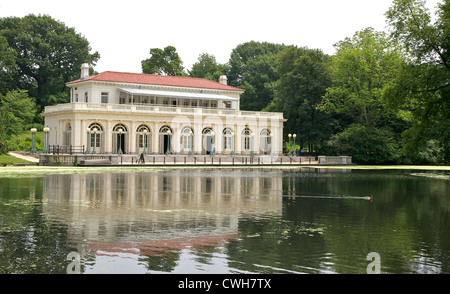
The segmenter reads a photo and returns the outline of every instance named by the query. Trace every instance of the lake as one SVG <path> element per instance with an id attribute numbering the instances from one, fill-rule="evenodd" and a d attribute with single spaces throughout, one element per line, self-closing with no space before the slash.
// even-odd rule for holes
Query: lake
<path id="1" fill-rule="evenodd" d="M 80 170 L 74 167 L 63 172 L 43 168 L 19 173 L 0 173 L 0 273 L 179 273 L 236 274 L 347 273 L 364 274 L 371 270 L 386 273 L 450 273 L 450 183 L 448 171 L 410 170 L 380 170 L 297 168 L 286 169 L 274 168 L 224 168 L 198 169 L 194 168 L 88 169 Z"/>

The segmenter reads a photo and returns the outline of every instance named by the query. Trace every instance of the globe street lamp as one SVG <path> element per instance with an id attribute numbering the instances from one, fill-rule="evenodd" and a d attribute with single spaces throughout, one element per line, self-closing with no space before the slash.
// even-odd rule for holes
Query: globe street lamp
<path id="1" fill-rule="evenodd" d="M 86 129 L 87 137 L 87 143 L 86 147 L 85 154 L 89 154 L 90 152 L 90 139 L 91 129 L 89 128 Z"/>
<path id="2" fill-rule="evenodd" d="M 170 137 L 171 131 L 169 130 L 167 130 L 168 142 L 166 154 L 168 154 L 166 155 L 170 154 Z"/>
<path id="3" fill-rule="evenodd" d="M 50 128 L 46 127 L 43 129 L 44 133 L 44 153 L 49 153 L 49 134 Z"/>
<path id="4" fill-rule="evenodd" d="M 123 154 L 122 147 L 121 149 L 122 141 L 122 137 L 123 129 L 119 128 L 121 129 L 118 129 L 119 135 L 119 149 L 118 154 Z"/>
<path id="5" fill-rule="evenodd" d="M 144 133 L 143 142 L 144 147 L 143 154 L 147 154 L 146 149 L 147 133 L 147 129 L 144 129 L 143 132 Z"/>
<path id="6" fill-rule="evenodd" d="M 288 134 L 289 140 L 289 148 L 288 151 L 289 149 L 288 155 L 291 155 L 291 140 L 292 134 Z"/>
<path id="7" fill-rule="evenodd" d="M 35 128 L 33 128 L 29 131 L 31 131 L 32 137 L 32 145 L 30 153 L 32 153 L 32 154 L 37 152 L 36 147 L 36 135 L 37 129 Z"/>
<path id="8" fill-rule="evenodd" d="M 94 137 L 94 144 L 92 154 L 96 154 L 96 138 L 97 128 L 95 128 L 93 129 Z"/>

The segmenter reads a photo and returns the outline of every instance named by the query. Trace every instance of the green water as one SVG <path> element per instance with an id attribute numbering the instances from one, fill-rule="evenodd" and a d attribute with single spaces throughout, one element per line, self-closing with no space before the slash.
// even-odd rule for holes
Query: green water
<path id="1" fill-rule="evenodd" d="M 193 169 L 173 169 L 89 170 L 80 169 L 52 170 L 51 174 L 44 169 L 13 173 L 0 173 L 0 273 L 66 273 L 73 261 L 68 255 L 75 253 L 80 259 L 78 264 L 81 273 L 357 273 L 365 274 L 370 261 L 366 256 L 372 252 L 379 254 L 380 273 L 450 273 L 450 182 L 446 171 L 412 170 L 298 169 Z M 365 196 L 373 196 L 372 200 L 366 200 Z"/>

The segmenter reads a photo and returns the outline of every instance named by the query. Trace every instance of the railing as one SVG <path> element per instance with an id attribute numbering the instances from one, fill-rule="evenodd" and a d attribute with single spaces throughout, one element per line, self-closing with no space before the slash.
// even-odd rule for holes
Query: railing
<path id="1" fill-rule="evenodd" d="M 137 113 L 135 112 L 160 113 L 184 114 L 188 115 L 197 114 L 210 114 L 219 115 L 248 116 L 274 118 L 283 119 L 283 114 L 274 112 L 261 112 L 247 111 L 224 109 L 202 108 L 192 108 L 152 105 L 153 106 L 145 105 L 115 104 L 84 103 L 79 102 L 75 103 L 68 103 L 45 107 L 45 114 L 62 111 L 73 110 L 85 110 L 114 112 L 115 111 Z"/>
<path id="2" fill-rule="evenodd" d="M 49 152 L 47 153 L 54 154 L 71 154 L 69 155 L 76 154 L 83 154 L 85 151 L 85 146 L 62 145 L 50 145 L 49 148 Z"/>

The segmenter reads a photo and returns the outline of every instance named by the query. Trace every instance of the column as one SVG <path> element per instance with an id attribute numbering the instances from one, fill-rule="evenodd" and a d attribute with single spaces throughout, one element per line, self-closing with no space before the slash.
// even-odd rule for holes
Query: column
<path id="1" fill-rule="evenodd" d="M 136 144 L 136 125 L 135 121 L 131 121 L 130 125 L 130 129 L 128 131 L 128 148 L 129 148 L 126 152 L 130 154 L 137 154 L 138 152 L 138 150 Z"/>
<path id="2" fill-rule="evenodd" d="M 104 124 L 105 129 L 103 131 L 103 140 L 104 146 L 102 146 L 103 153 L 111 154 L 112 152 L 112 125 L 111 121 L 107 120 Z M 99 152 L 98 150 L 97 153 Z"/>
<path id="3" fill-rule="evenodd" d="M 151 152 L 154 154 L 158 154 L 159 142 L 159 130 L 158 126 L 156 122 L 152 122 L 150 125 L 151 129 Z"/>

